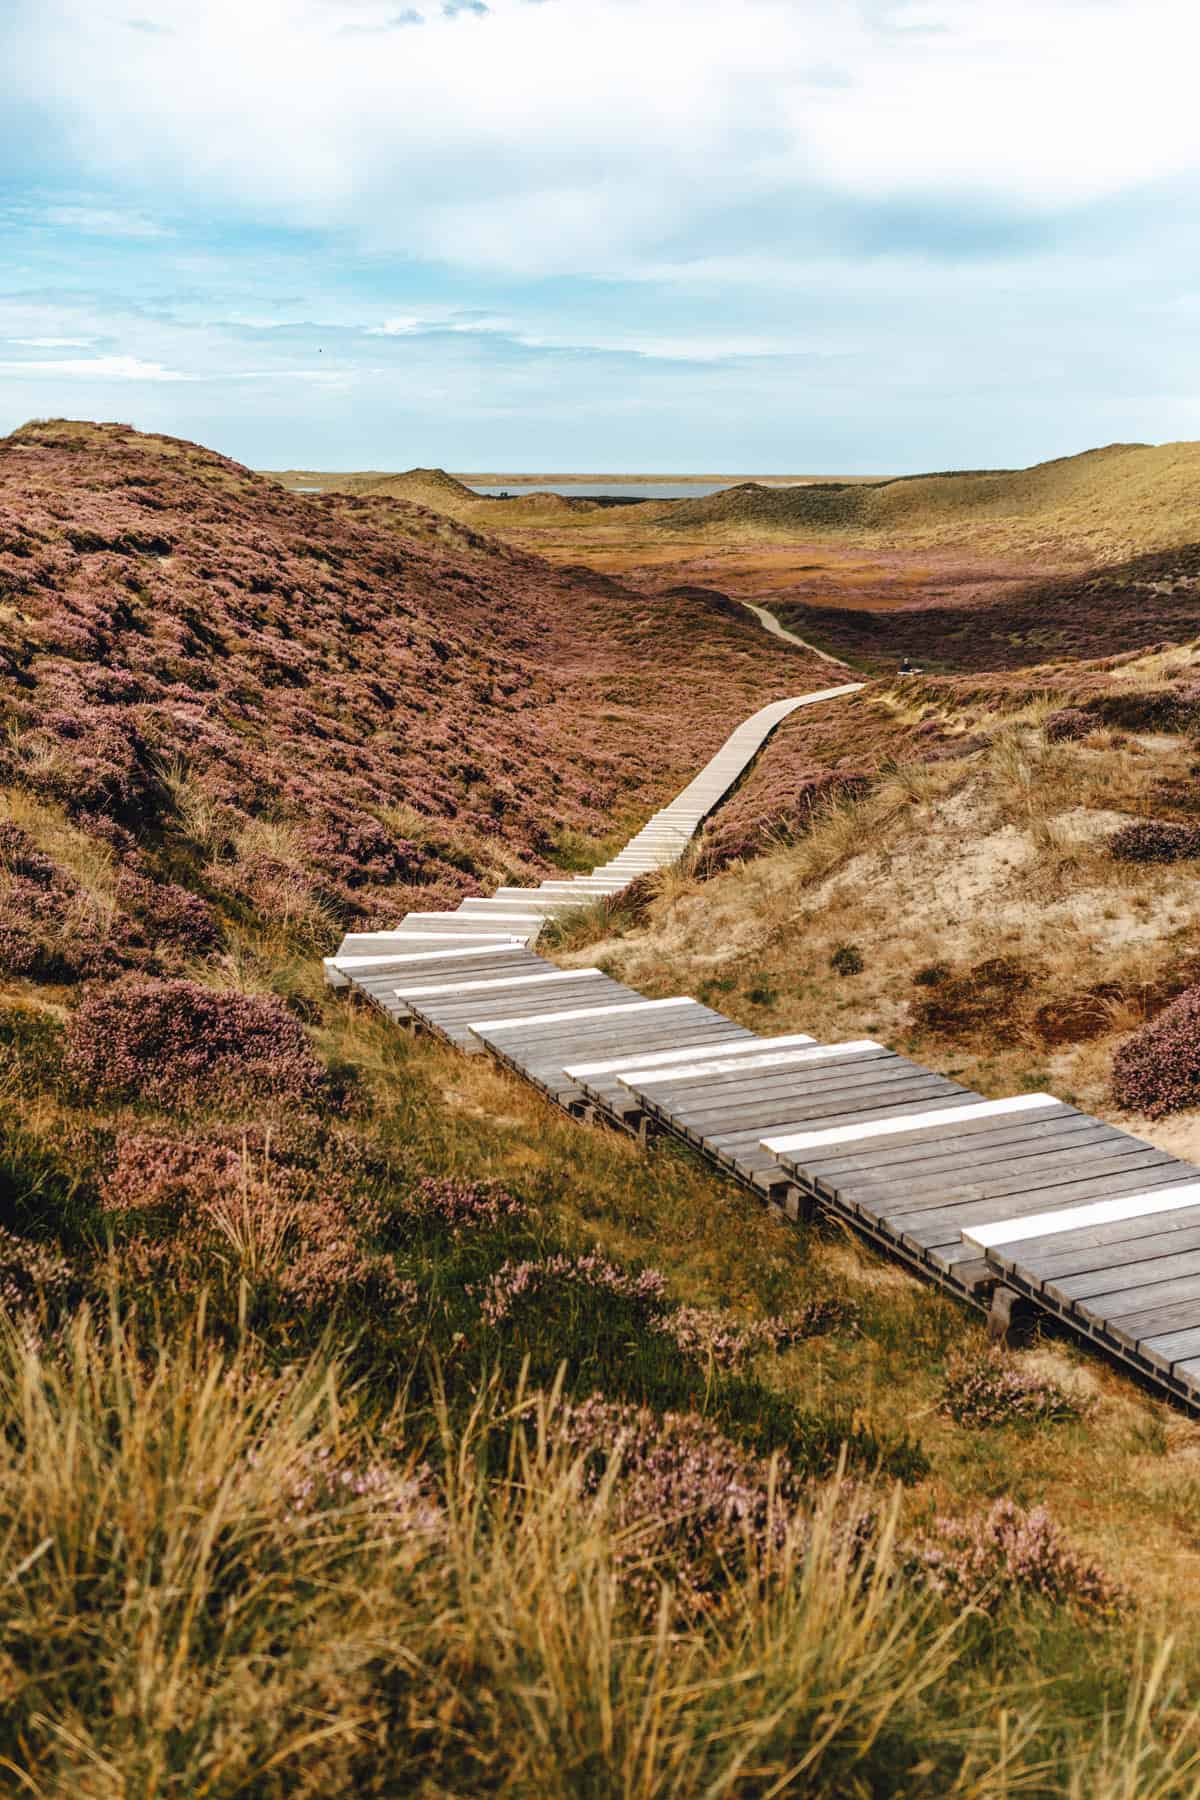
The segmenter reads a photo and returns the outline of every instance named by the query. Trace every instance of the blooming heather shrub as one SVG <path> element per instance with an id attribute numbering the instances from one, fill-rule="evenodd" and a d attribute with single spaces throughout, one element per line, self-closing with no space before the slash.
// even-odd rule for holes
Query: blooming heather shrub
<path id="1" fill-rule="evenodd" d="M 38 1336 L 42 1326 L 65 1307 L 78 1283 L 71 1265 L 55 1247 L 46 1242 L 20 1237 L 0 1224 L 0 1316 L 6 1316 L 27 1336 Z"/>
<path id="2" fill-rule="evenodd" d="M 37 981 L 70 982 L 93 976 L 113 975 L 122 965 L 108 938 L 108 923 L 98 906 L 80 888 L 75 879 L 38 849 L 25 831 L 10 820 L 0 822 L 0 969 L 11 975 Z"/>
<path id="3" fill-rule="evenodd" d="M 1112 1097 L 1119 1106 L 1155 1118 L 1194 1105 L 1200 1097 L 1200 985 L 1189 988 L 1162 1013 L 1122 1043 L 1114 1056 L 1111 1080 Z"/>
<path id="4" fill-rule="evenodd" d="M 305 847 L 314 862 L 328 875 L 352 890 L 368 885 L 411 880 L 418 876 L 427 859 L 419 846 L 410 841 L 393 837 L 369 814 L 355 817 L 333 817 L 309 832 Z"/>
<path id="5" fill-rule="evenodd" d="M 0 869 L 44 889 L 53 885 L 59 874 L 53 861 L 38 849 L 26 831 L 12 820 L 0 820 Z"/>
<path id="6" fill-rule="evenodd" d="M 982 1428 L 1018 1421 L 1058 1422 L 1081 1417 L 1091 1410 L 1091 1401 L 1072 1394 L 1051 1379 L 1025 1370 L 999 1346 L 965 1351 L 947 1365 L 939 1404 L 940 1410 L 962 1426 Z"/>
<path id="7" fill-rule="evenodd" d="M 995 1613 L 1007 1600 L 1028 1598 L 1074 1607 L 1085 1613 L 1112 1613 L 1122 1604 L 1122 1593 L 1098 1564 L 1086 1558 L 1066 1541 L 1043 1506 L 1024 1511 L 1008 1498 L 998 1499 L 986 1515 L 973 1519 L 939 1518 L 934 1536 L 916 1547 L 917 1568 L 931 1587 L 957 1604 L 967 1603 Z"/>
<path id="8" fill-rule="evenodd" d="M 1048 715 L 1044 723 L 1044 734 L 1048 742 L 1053 743 L 1078 741 L 1084 738 L 1096 727 L 1095 717 L 1078 708 L 1066 707 L 1057 710 Z"/>
<path id="9" fill-rule="evenodd" d="M 73 816 L 107 814 L 134 828 L 154 822 L 161 799 L 150 750 L 132 718 L 98 706 L 50 712 L 46 717 L 46 748 L 54 753 L 23 772 L 29 787 L 61 802 Z"/>
<path id="10" fill-rule="evenodd" d="M 143 1098 L 168 1106 L 216 1096 L 284 1099 L 299 1103 L 316 1101 L 325 1086 L 325 1074 L 303 1030 L 281 1002 L 273 997 L 216 991 L 187 980 L 159 981 L 132 976 L 104 990 L 89 992 L 67 1030 L 66 1068 L 85 1092 L 115 1098 Z"/>
<path id="11" fill-rule="evenodd" d="M 219 1130 L 173 1137 L 157 1132 L 129 1133 L 119 1138 L 101 1187 L 101 1209 L 121 1216 L 133 1234 L 119 1246 L 123 1282 L 136 1289 L 170 1283 L 175 1290 L 192 1294 L 224 1271 L 234 1282 L 248 1281 L 260 1305 L 280 1304 L 291 1315 L 319 1325 L 334 1312 L 349 1311 L 361 1326 L 370 1318 L 400 1323 L 418 1306 L 417 1286 L 399 1275 L 390 1257 L 373 1247 L 384 1222 L 373 1170 L 362 1156 L 346 1155 L 342 1139 L 319 1132 L 281 1132 L 278 1151 L 267 1133 Z M 172 1225 L 171 1237 L 144 1233 L 151 1215 Z"/>
<path id="12" fill-rule="evenodd" d="M 684 1611 L 698 1613 L 711 1606 L 734 1572 L 768 1560 L 784 1541 L 795 1514 L 801 1489 L 786 1458 L 771 1462 L 736 1445 L 716 1427 L 696 1414 L 658 1414 L 648 1408 L 610 1403 L 598 1395 L 566 1408 L 559 1431 L 570 1450 L 584 1457 L 584 1490 L 597 1491 L 616 1457 L 615 1538 L 634 1593 L 649 1611 L 655 1601 L 660 1578 L 671 1578 Z"/>
<path id="13" fill-rule="evenodd" d="M 659 1271 L 650 1269 L 635 1274 L 611 1262 L 597 1252 L 575 1256 L 559 1253 L 537 1260 L 506 1260 L 483 1287 L 480 1302 L 482 1315 L 488 1324 L 497 1326 L 548 1291 L 568 1294 L 572 1290 L 591 1296 L 604 1296 L 633 1302 L 637 1310 L 650 1319 L 666 1308 L 666 1281 Z"/>
<path id="14" fill-rule="evenodd" d="M 1157 731 L 1182 733 L 1194 728 L 1200 719 L 1200 686 L 1194 682 L 1181 682 L 1175 685 L 1152 689 L 1135 689 L 1106 693 L 1090 704 L 1090 708 L 1105 724 L 1129 731 Z"/>
<path id="15" fill-rule="evenodd" d="M 750 1321 L 739 1321 L 722 1309 L 681 1306 L 663 1316 L 657 1327 L 671 1338 L 684 1354 L 726 1369 L 737 1369 L 759 1353 L 780 1350 L 817 1335 L 848 1329 L 857 1323 L 860 1311 L 852 1302 L 836 1298 L 816 1299 L 791 1313 Z"/>
<path id="16" fill-rule="evenodd" d="M 426 1178 L 419 1182 L 409 1200 L 409 1206 L 418 1217 L 446 1228 L 456 1237 L 466 1232 L 496 1227 L 503 1220 L 517 1220 L 529 1212 L 526 1203 L 508 1192 L 501 1184 L 494 1182 L 468 1182 L 445 1178 Z"/>
<path id="17" fill-rule="evenodd" d="M 146 940 L 152 949 L 164 946 L 189 955 L 202 956 L 215 949 L 220 939 L 218 923 L 209 905 L 198 895 L 175 883 L 150 881 L 130 872 L 122 872 L 117 885 L 117 902 L 137 925 L 129 934 Z"/>
<path id="18" fill-rule="evenodd" d="M 383 1534 L 403 1533 L 434 1542 L 446 1534 L 446 1514 L 437 1496 L 431 1470 L 424 1463 L 410 1469 L 397 1467 L 381 1461 L 356 1462 L 339 1459 L 328 1444 L 306 1450 L 303 1462 L 285 1485 L 282 1498 L 291 1519 L 307 1521 L 322 1513 L 347 1509 L 366 1514 Z"/>
<path id="19" fill-rule="evenodd" d="M 235 1192 L 246 1176 L 246 1155 L 232 1146 L 198 1137 L 170 1137 L 156 1133 L 128 1133 L 119 1137 L 99 1192 L 103 1212 L 176 1213 L 213 1204 L 221 1194 Z"/>
<path id="20" fill-rule="evenodd" d="M 1108 839 L 1107 847 L 1114 860 L 1135 863 L 1169 863 L 1200 858 L 1200 828 L 1158 821 L 1145 820 L 1132 823 L 1121 828 Z"/>

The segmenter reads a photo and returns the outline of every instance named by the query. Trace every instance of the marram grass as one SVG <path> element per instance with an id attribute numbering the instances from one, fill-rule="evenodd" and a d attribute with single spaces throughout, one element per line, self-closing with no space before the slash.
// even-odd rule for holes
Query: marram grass
<path id="1" fill-rule="evenodd" d="M 1172 1701 L 1169 1644 L 1148 1653 L 1125 1714 L 1101 1720 L 1088 1745 L 1043 1753 L 1045 1696 L 1004 1695 L 962 1674 L 972 1618 L 946 1610 L 901 1577 L 893 1508 L 868 1559 L 838 1525 L 847 1493 L 833 1482 L 802 1529 L 789 1531 L 772 1565 L 731 1584 L 712 1618 L 685 1625 L 665 1583 L 650 1614 L 631 1612 L 615 1496 L 619 1458 L 592 1487 L 554 1430 L 558 1396 L 504 1392 L 484 1381 L 467 1422 L 408 1448 L 403 1412 L 368 1440 L 337 1365 L 319 1356 L 296 1370 L 265 1371 L 249 1341 L 223 1357 L 208 1346 L 202 1311 L 190 1332 L 169 1342 L 82 1314 L 59 1345 L 41 1350 L 7 1330 L 0 1341 L 0 1769 L 10 1793 L 130 1800 L 164 1796 L 501 1795 L 638 1799 L 703 1796 L 1061 1793 L 1110 1800 L 1166 1800 L 1199 1792 L 1194 1738 L 1161 1735 Z"/>

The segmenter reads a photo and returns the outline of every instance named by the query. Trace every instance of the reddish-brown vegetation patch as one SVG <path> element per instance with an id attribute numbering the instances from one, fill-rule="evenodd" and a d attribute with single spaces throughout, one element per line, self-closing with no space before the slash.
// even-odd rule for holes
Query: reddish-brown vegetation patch
<path id="1" fill-rule="evenodd" d="M 780 598 L 773 609 L 788 628 L 868 668 L 893 667 L 904 654 L 926 668 L 944 670 L 1014 669 L 1052 661 L 1101 657 L 1165 641 L 1185 642 L 1196 636 L 1200 620 L 1200 545 L 1193 544 L 1077 575 L 1036 582 L 998 598 L 977 598 L 950 605 L 934 601 L 897 608 L 818 605 Z"/>
<path id="2" fill-rule="evenodd" d="M 227 1102 L 272 1097 L 297 1102 L 315 1101 L 326 1087 L 325 1073 L 299 1023 L 276 997 L 217 991 L 187 980 L 157 981 L 133 978 L 91 991 L 72 1018 L 68 1033 L 66 1067 L 86 1093 L 117 1098 L 150 1100 L 167 1107 L 199 1098 L 219 1098 Z"/>
<path id="3" fill-rule="evenodd" d="M 1156 1118 L 1197 1104 L 1200 1099 L 1200 987 L 1192 987 L 1175 1000 L 1162 1014 L 1123 1043 L 1114 1059 L 1112 1079 L 1113 1096 L 1119 1106 Z"/>

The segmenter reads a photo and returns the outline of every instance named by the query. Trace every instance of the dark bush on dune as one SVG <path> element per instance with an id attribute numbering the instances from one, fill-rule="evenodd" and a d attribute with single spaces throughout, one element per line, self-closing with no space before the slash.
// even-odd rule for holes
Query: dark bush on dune
<path id="1" fill-rule="evenodd" d="M 1122 1107 L 1155 1118 L 1196 1104 L 1200 1099 L 1200 985 L 1189 988 L 1157 1018 L 1125 1041 L 1114 1057 L 1111 1086 L 1114 1100 Z"/>
<path id="2" fill-rule="evenodd" d="M 1109 853 L 1118 861 L 1133 863 L 1169 863 L 1200 858 L 1200 828 L 1157 821 L 1140 821 L 1121 828 L 1108 841 Z"/>
<path id="3" fill-rule="evenodd" d="M 1104 724 L 1130 731 L 1151 731 L 1181 733 L 1195 730 L 1200 723 L 1200 683 L 1181 683 L 1177 685 L 1106 695 L 1089 704 L 1089 710 Z"/>
<path id="4" fill-rule="evenodd" d="M 1096 726 L 1096 720 L 1081 709 L 1068 707 L 1052 712 L 1045 720 L 1044 731 L 1047 741 L 1052 743 L 1077 741 L 1087 736 Z"/>
<path id="5" fill-rule="evenodd" d="M 70 1023 L 67 1040 L 66 1068 L 86 1092 L 111 1098 L 151 1099 L 165 1106 L 208 1098 L 274 1098 L 302 1102 L 316 1100 L 324 1085 L 324 1073 L 301 1026 L 276 997 L 217 991 L 188 980 L 160 981 L 135 977 L 89 994 Z"/>

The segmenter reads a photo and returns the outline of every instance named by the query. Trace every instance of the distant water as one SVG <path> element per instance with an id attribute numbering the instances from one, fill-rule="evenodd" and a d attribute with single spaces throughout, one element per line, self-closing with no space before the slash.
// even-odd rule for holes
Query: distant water
<path id="1" fill-rule="evenodd" d="M 598 484 L 547 481 L 534 484 L 511 484 L 507 486 L 473 486 L 473 491 L 482 495 L 496 497 L 503 495 L 513 498 L 536 492 L 548 492 L 569 497 L 587 499 L 663 500 L 702 497 L 722 490 L 727 484 L 691 483 L 683 486 L 666 483 Z"/>

